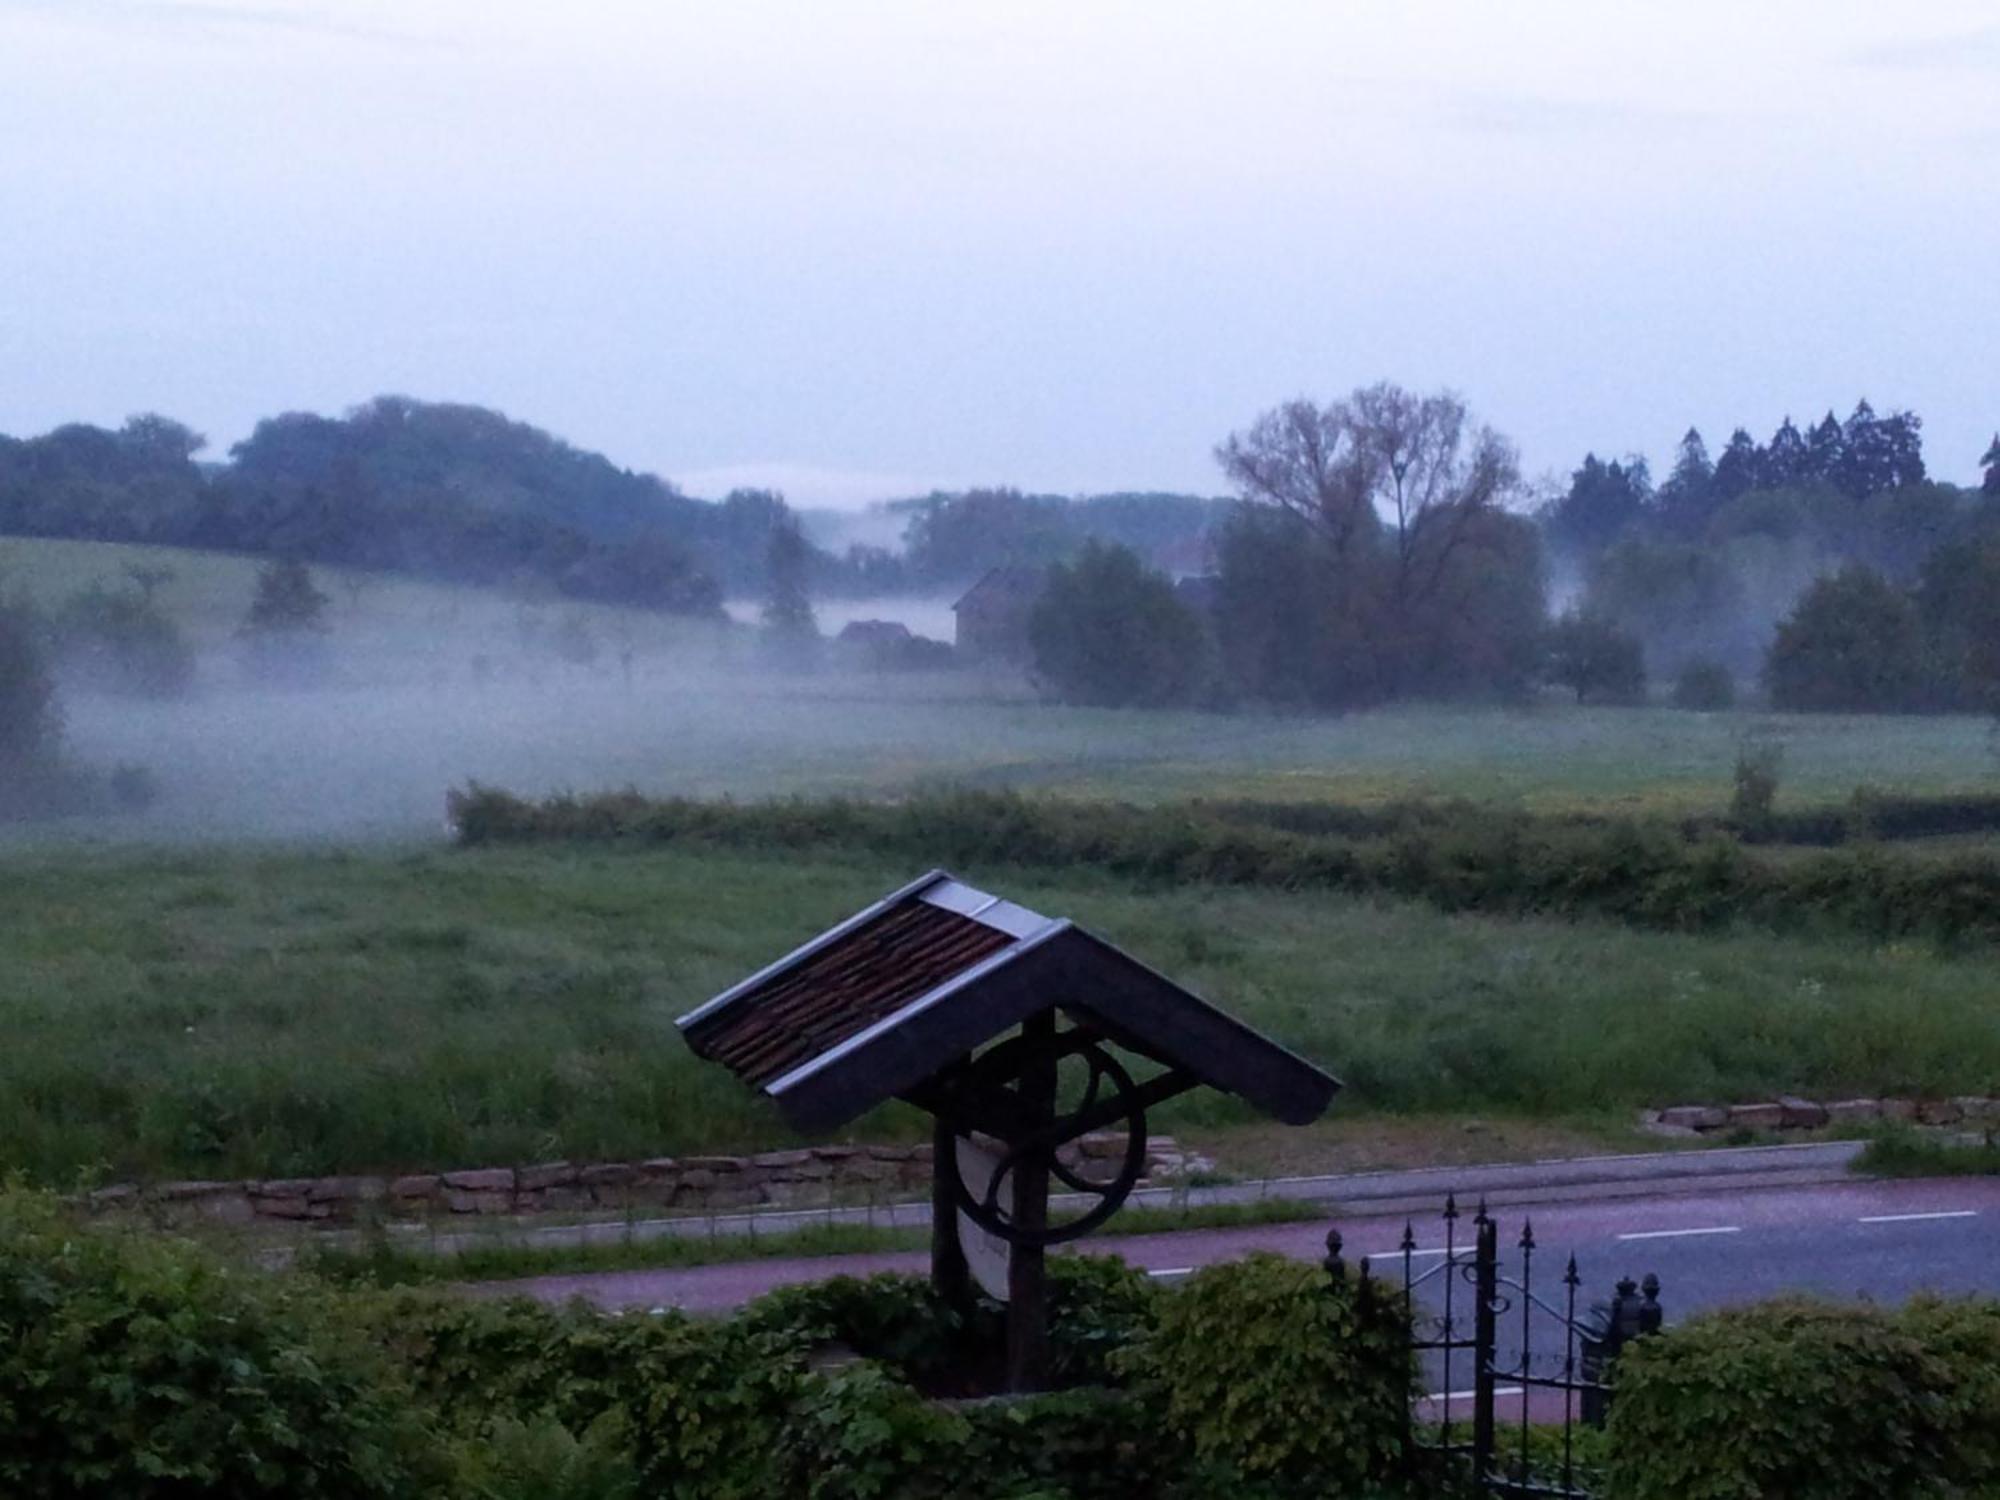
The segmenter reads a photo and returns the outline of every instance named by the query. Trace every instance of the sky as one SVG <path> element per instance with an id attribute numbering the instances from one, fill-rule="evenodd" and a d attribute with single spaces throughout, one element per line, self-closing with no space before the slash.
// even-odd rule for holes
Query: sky
<path id="1" fill-rule="evenodd" d="M 818 506 L 981 482 L 1066 492 L 1156 488 L 1221 493 L 1213 445 L 1278 401 L 1385 380 L 1456 391 L 1519 446 L 1531 475 L 1568 471 L 1584 453 L 1647 452 L 1661 471 L 1691 422 L 1711 441 L 1869 400 L 1922 413 L 1933 473 L 1968 482 L 2000 414 L 2000 23 L 1994 0 L 1618 0 L 1317 0 L 726 0 L 0 0 L 0 433 L 164 411 L 208 434 L 213 458 L 277 410 L 339 411 L 383 391 L 490 405 L 703 495 L 762 481 Z"/>

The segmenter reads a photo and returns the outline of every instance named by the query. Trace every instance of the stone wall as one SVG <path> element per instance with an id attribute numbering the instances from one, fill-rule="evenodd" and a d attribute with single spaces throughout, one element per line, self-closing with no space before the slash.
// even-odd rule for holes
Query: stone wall
<path id="1" fill-rule="evenodd" d="M 1828 1125 L 1896 1121 L 1939 1127 L 1963 1124 L 2000 1126 L 2000 1099 L 1972 1096 L 1930 1100 L 1899 1098 L 1860 1098 L 1818 1102 L 1795 1096 L 1782 1096 L 1776 1100 L 1728 1105 L 1681 1105 L 1644 1112 L 1640 1127 L 1654 1135 L 1689 1137 L 1736 1129 L 1771 1131 L 1812 1129 Z"/>
<path id="2" fill-rule="evenodd" d="M 765 1207 L 795 1208 L 892 1202 L 927 1196 L 931 1177 L 931 1146 L 827 1145 L 738 1156 L 711 1155 L 593 1164 L 562 1162 L 401 1175 L 113 1185 L 87 1194 L 89 1206 L 107 1210 L 136 1210 L 173 1220 L 233 1223 L 347 1224 L 360 1220 L 414 1220 L 438 1216 L 647 1211 L 704 1214 Z M 1211 1163 L 1182 1153 L 1170 1137 L 1156 1137 L 1148 1143 L 1147 1181 L 1167 1180 L 1213 1169 Z M 1066 1153 L 1072 1160 L 1097 1161 L 1108 1155 L 1111 1140 L 1087 1137 Z"/>

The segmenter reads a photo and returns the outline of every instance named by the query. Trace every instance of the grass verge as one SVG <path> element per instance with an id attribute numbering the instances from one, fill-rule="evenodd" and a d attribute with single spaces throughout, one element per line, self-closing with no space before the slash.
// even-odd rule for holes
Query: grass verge
<path id="1" fill-rule="evenodd" d="M 919 1251 L 929 1246 L 929 1230 L 831 1221 L 765 1234 L 627 1236 L 615 1239 L 565 1244 L 522 1244 L 502 1240 L 451 1249 L 415 1248 L 383 1236 L 371 1236 L 359 1247 L 327 1243 L 312 1245 L 293 1262 L 298 1268 L 340 1285 L 396 1286 L 509 1280 L 620 1271 L 665 1270 L 783 1258 L 809 1258 Z M 1123 1237 L 1183 1231 L 1311 1221 L 1325 1216 L 1323 1208 L 1294 1200 L 1268 1199 L 1252 1203 L 1128 1208 L 1117 1214 L 1106 1232 Z"/>
<path id="2" fill-rule="evenodd" d="M 1865 1175 L 1896 1178 L 2000 1175 L 2000 1143 L 1990 1131 L 1979 1141 L 1939 1137 L 1905 1127 L 1885 1127 L 1871 1135 L 1852 1165 L 1853 1172 Z"/>

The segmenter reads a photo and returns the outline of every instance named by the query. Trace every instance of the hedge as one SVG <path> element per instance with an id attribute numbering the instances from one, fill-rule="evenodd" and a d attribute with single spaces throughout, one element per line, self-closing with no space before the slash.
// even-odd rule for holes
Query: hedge
<path id="1" fill-rule="evenodd" d="M 1700 1317 L 1662 1337 L 1639 1341 L 1620 1359 L 1606 1462 L 1607 1500 L 1776 1500 L 1780 1497 L 1851 1500 L 1973 1493 L 2000 1483 L 2000 1303 L 1920 1299 L 1901 1311 L 1790 1299 Z"/>
<path id="2" fill-rule="evenodd" d="M 449 812 L 462 845 L 579 840 L 786 851 L 827 847 L 862 850 L 919 863 L 1098 869 L 1138 882 L 1219 884 L 1390 895 L 1425 900 L 1446 910 L 1515 915 L 1590 916 L 1672 931 L 1714 930 L 1742 921 L 1779 929 L 1836 927 L 1884 940 L 2000 941 L 2000 861 L 1982 853 L 1907 859 L 1875 843 L 1776 860 L 1765 858 L 1715 826 L 1699 829 L 1660 820 L 1540 818 L 1455 804 L 1394 809 L 1378 827 L 1354 810 L 1234 803 L 1147 808 L 1108 802 L 1037 801 L 1007 792 L 941 791 L 891 803 L 798 799 L 746 804 L 643 797 L 633 792 L 527 800 L 477 784 L 450 795 Z"/>
<path id="3" fill-rule="evenodd" d="M 841 1279 L 773 1294 L 732 1317 L 612 1316 L 587 1307 L 338 1289 L 303 1272 L 271 1273 L 236 1264 L 185 1239 L 69 1219 L 44 1196 L 0 1190 L 0 1494 L 13 1495 L 446 1497 L 450 1500 L 997 1500 L 1212 1500 L 1255 1492 L 1249 1481 L 1292 1474 L 1387 1482 L 1398 1457 L 1385 1416 L 1407 1397 L 1408 1363 L 1395 1302 L 1304 1266 L 1259 1260 L 1202 1274 L 1185 1300 L 1116 1262 L 1065 1256 L 1053 1260 L 1053 1342 L 1070 1389 L 1019 1400 L 938 1401 L 929 1392 L 980 1368 L 972 1352 L 999 1335 L 998 1308 L 954 1314 L 916 1277 Z M 1303 1403 L 1327 1407 L 1295 1442 L 1282 1437 Z M 1269 1380 L 1270 1360 L 1297 1358 L 1296 1380 Z M 1217 1384 L 1237 1388 L 1223 1415 Z"/>

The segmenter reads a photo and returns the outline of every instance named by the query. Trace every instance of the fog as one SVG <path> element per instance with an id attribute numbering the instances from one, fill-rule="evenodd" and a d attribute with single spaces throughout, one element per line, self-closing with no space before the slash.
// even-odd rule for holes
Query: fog
<path id="1" fill-rule="evenodd" d="M 1005 751 L 1007 726 L 1029 703 L 1025 686 L 1007 673 L 888 674 L 868 670 L 829 641 L 819 671 L 775 671 L 761 658 L 750 630 L 686 626 L 624 641 L 601 620 L 594 622 L 595 660 L 569 661 L 533 643 L 553 627 L 495 637 L 490 621 L 442 635 L 333 641 L 325 685 L 306 689 L 257 686 L 229 644 L 203 651 L 194 692 L 182 699 L 154 700 L 64 688 L 65 750 L 72 761 L 100 770 L 142 765 L 158 783 L 157 800 L 138 814 L 64 818 L 11 830 L 11 838 L 427 838 L 443 836 L 446 791 L 474 779 L 527 794 L 633 786 L 651 794 L 703 796 L 885 790 Z M 829 635 L 847 618 L 897 615 L 916 627 L 950 619 L 943 601 L 858 602 L 820 612 Z"/>

